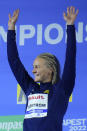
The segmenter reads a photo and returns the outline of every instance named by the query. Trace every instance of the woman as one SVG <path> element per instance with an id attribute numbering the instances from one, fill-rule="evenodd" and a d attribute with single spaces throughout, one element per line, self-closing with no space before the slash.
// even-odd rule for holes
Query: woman
<path id="1" fill-rule="evenodd" d="M 9 13 L 8 29 L 7 42 L 7 46 L 8 60 L 11 68 L 14 74 L 16 79 L 25 93 L 27 99 L 25 116 L 23 124 L 23 131 L 62 131 L 62 124 L 64 115 L 67 109 L 69 98 L 73 90 L 75 82 L 75 75 L 76 55 L 76 42 L 75 31 L 74 22 L 78 13 L 78 9 L 76 12 L 74 7 L 70 7 L 68 8 L 67 9 L 67 14 L 64 13 L 63 15 L 67 25 L 67 43 L 66 56 L 62 78 L 60 78 L 60 66 L 58 61 L 56 57 L 53 55 L 49 53 L 43 53 L 38 56 L 37 57 L 34 62 L 33 67 L 34 67 L 32 72 L 35 76 L 35 80 L 33 80 L 25 69 L 20 60 L 18 54 L 15 37 L 15 24 L 18 18 L 19 12 L 19 10 L 14 11 L 12 18 L 10 14 Z M 40 82 L 40 85 L 37 84 L 37 82 Z"/>

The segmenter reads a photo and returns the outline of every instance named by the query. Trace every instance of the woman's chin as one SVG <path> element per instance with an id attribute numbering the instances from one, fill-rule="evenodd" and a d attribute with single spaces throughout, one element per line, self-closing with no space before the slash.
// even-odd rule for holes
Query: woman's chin
<path id="1" fill-rule="evenodd" d="M 40 82 L 40 80 L 38 79 L 33 80 L 36 82 Z"/>

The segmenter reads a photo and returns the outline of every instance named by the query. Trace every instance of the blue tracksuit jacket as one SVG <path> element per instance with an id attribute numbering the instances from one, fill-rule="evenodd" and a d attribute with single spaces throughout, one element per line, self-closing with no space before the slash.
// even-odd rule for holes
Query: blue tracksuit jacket
<path id="1" fill-rule="evenodd" d="M 17 49 L 16 44 L 16 35 L 15 31 L 11 30 L 8 31 L 7 40 L 7 47 L 8 59 L 12 72 L 13 72 L 16 79 L 20 85 L 24 92 L 26 96 L 27 100 L 26 106 L 26 110 L 25 115 L 30 114 L 31 116 L 32 117 L 25 117 L 23 124 L 23 131 L 62 131 L 62 124 L 64 115 L 67 109 L 69 98 L 73 90 L 73 89 L 75 82 L 75 78 L 76 52 L 76 44 L 75 29 L 74 25 L 68 25 L 67 28 L 67 41 L 66 56 L 65 61 L 64 68 L 61 80 L 57 83 L 53 85 L 50 83 L 40 83 L 40 85 L 39 85 L 33 80 L 25 69 L 19 58 Z M 37 100 L 32 104 L 32 100 L 35 99 L 40 99 L 40 97 L 43 101 L 44 97 L 43 95 L 46 94 L 46 91 L 49 90 L 49 93 L 46 100 L 46 102 L 48 103 L 43 104 L 39 103 L 39 104 L 36 102 Z M 46 110 L 45 108 L 43 111 L 42 107 L 46 106 L 46 104 L 47 104 Z M 33 117 L 32 116 L 33 113 L 36 113 L 36 117 Z M 46 115 L 44 116 L 39 117 L 41 114 L 42 113 Z M 30 99 L 31 104 L 29 106 L 28 103 Z M 32 98 L 32 95 L 34 95 L 37 94 L 37 96 L 33 96 Z M 27 110 L 29 109 L 30 106 L 31 108 L 31 110 Z M 37 108 L 36 110 L 36 106 L 40 106 Z M 31 95 L 31 97 L 28 96 Z M 41 94 L 42 96 L 39 95 Z M 32 108 L 33 107 L 35 108 Z"/>

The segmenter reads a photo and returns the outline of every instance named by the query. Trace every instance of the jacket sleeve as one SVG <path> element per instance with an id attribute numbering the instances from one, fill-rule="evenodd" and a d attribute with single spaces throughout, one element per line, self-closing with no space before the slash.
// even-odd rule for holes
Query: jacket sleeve
<path id="1" fill-rule="evenodd" d="M 65 61 L 64 68 L 62 76 L 62 81 L 61 79 L 62 83 L 62 87 L 64 88 L 65 92 L 68 96 L 70 96 L 73 90 L 75 82 L 76 70 L 76 42 L 75 29 L 74 25 L 68 25 L 67 28 L 67 41 L 66 56 Z"/>
<path id="2" fill-rule="evenodd" d="M 16 79 L 25 93 L 26 94 L 27 93 L 27 89 L 33 86 L 34 88 L 34 85 L 37 85 L 34 81 L 28 74 L 28 73 L 25 69 L 23 65 L 20 60 L 20 58 L 19 58 L 17 49 L 16 44 L 16 34 L 14 30 L 8 30 L 7 39 L 7 51 L 8 59 L 12 72 L 13 72 Z"/>

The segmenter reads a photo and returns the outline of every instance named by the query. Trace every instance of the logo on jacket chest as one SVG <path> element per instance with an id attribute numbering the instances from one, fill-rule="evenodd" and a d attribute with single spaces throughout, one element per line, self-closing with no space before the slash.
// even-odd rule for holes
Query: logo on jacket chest
<path id="1" fill-rule="evenodd" d="M 37 93 L 39 94 L 32 94 L 28 96 L 28 105 L 26 110 L 25 119 L 29 118 L 33 118 L 46 117 L 47 116 L 48 102 L 48 94 L 41 94 Z"/>

